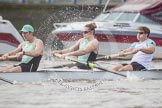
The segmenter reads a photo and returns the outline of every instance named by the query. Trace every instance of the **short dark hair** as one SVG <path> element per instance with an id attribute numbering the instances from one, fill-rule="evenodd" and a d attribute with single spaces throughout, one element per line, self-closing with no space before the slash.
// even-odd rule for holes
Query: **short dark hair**
<path id="1" fill-rule="evenodd" d="M 147 37 L 149 37 L 150 33 L 150 29 L 149 28 L 144 26 L 141 26 L 137 29 L 143 31 L 147 34 L 148 34 Z"/>

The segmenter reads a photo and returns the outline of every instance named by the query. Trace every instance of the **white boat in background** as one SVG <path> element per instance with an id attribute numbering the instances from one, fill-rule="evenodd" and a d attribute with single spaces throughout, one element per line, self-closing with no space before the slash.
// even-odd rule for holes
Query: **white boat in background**
<path id="1" fill-rule="evenodd" d="M 3 19 L 1 15 L 0 17 L 0 55 L 1 55 L 14 49 L 22 42 L 23 42 L 23 38 L 22 37 L 10 21 L 6 20 Z"/>
<path id="2" fill-rule="evenodd" d="M 109 10 L 106 10 L 108 5 L 108 1 L 105 6 L 104 11 L 92 21 L 84 22 L 59 23 L 54 23 L 55 30 L 52 31 L 52 34 L 61 40 L 65 46 L 65 47 L 69 47 L 71 45 L 78 39 L 82 37 L 82 33 L 84 25 L 89 23 L 94 22 L 97 24 L 96 34 L 96 38 L 100 41 L 100 49 L 99 54 L 103 55 L 117 53 L 117 52 L 126 48 L 132 43 L 136 41 L 137 41 L 136 36 L 137 32 L 137 28 L 140 26 L 147 26 L 151 31 L 150 38 L 154 40 L 155 41 L 157 45 L 154 57 L 157 58 L 161 58 L 160 54 L 162 50 L 162 1 L 160 0 L 128 0 L 128 1 L 113 8 Z"/>

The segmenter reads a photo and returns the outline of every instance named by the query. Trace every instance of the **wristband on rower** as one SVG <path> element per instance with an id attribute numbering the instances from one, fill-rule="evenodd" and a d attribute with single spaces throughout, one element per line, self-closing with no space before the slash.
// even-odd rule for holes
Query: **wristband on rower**
<path id="1" fill-rule="evenodd" d="M 25 55 L 25 51 L 23 51 L 23 55 Z"/>

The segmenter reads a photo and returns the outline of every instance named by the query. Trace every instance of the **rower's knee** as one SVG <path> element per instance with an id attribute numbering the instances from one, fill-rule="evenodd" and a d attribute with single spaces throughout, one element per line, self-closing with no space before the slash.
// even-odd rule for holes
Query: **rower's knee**
<path id="1" fill-rule="evenodd" d="M 123 65 L 119 64 L 119 65 L 113 67 L 112 70 L 117 71 L 119 71 L 121 67 L 122 69 Z"/>
<path id="2" fill-rule="evenodd" d="M 118 70 L 119 71 L 132 71 L 133 69 L 134 68 L 130 65 L 127 65 L 123 67 Z"/>

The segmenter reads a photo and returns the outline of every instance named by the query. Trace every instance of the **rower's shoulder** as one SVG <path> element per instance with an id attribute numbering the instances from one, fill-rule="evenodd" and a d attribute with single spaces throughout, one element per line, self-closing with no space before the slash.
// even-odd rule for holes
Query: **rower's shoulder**
<path id="1" fill-rule="evenodd" d="M 41 44 L 43 44 L 43 41 L 40 39 L 36 38 L 36 43 Z"/>
<path id="2" fill-rule="evenodd" d="M 156 45 L 155 41 L 151 39 L 147 39 L 146 43 L 151 45 L 156 46 Z"/>

